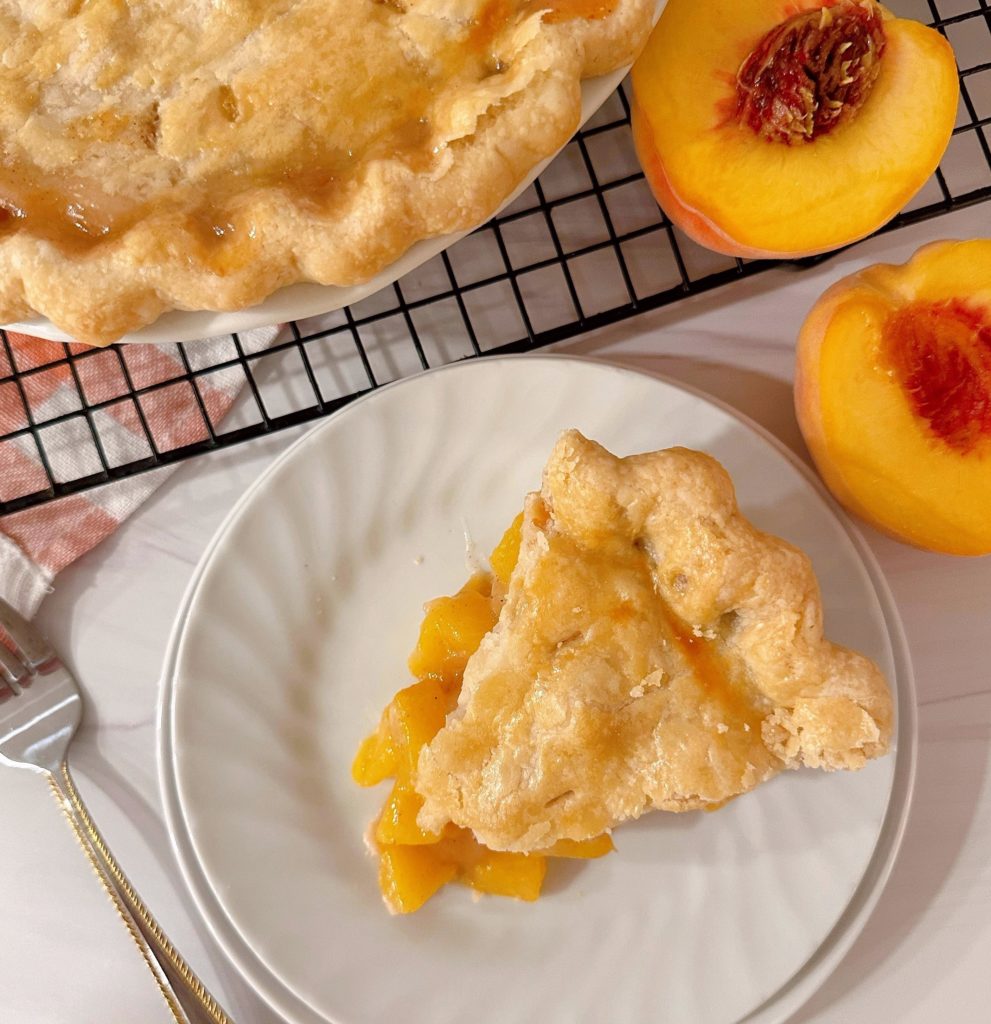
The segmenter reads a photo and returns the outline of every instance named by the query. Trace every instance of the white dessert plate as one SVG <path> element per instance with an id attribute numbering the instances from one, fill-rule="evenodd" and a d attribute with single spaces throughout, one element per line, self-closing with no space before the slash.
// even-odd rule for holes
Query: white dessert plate
<path id="1" fill-rule="evenodd" d="M 231 312 L 189 311 L 169 311 L 152 323 L 123 337 L 119 343 L 164 344 L 186 342 L 246 331 L 253 328 L 298 320 L 330 312 L 358 302 L 401 278 L 469 234 L 467 230 L 421 241 L 413 245 L 398 259 L 365 283 L 347 287 L 302 283 L 281 289 L 253 307 Z M 582 82 L 582 109 L 579 123 L 583 126 L 599 109 L 618 87 L 629 71 L 628 67 Z M 4 329 L 60 342 L 70 342 L 75 340 L 46 319 L 40 317 L 4 325 Z M 534 167 L 496 213 L 506 208 L 528 188 L 554 158 L 555 154 Z M 666 0 L 658 0 L 654 17 L 658 19 Z"/>
<path id="2" fill-rule="evenodd" d="M 161 777 L 171 836 L 188 884 L 214 936 L 256 991 L 292 1024 L 375 1024 L 395 1018 L 414 1024 L 598 1024 L 782 1022 L 821 982 L 854 940 L 887 878 L 904 826 L 912 783 L 915 745 L 914 697 L 908 655 L 891 598 L 869 550 L 802 464 L 771 437 L 725 408 L 666 380 L 599 363 L 550 355 L 457 363 L 386 387 L 341 410 L 289 449 L 243 496 L 210 545 L 190 585 L 171 640 L 161 701 Z M 449 887 L 413 916 L 389 917 L 362 836 L 386 794 L 357 787 L 349 778 L 353 754 L 396 689 L 410 682 L 405 665 L 426 599 L 456 590 L 466 578 L 465 533 L 487 551 L 539 483 L 541 467 L 559 431 L 574 426 L 620 455 L 680 444 L 711 452 L 733 473 L 742 509 L 755 523 L 809 551 L 822 584 L 829 636 L 876 658 L 893 685 L 899 714 L 895 752 L 857 774 L 788 773 L 713 814 L 654 814 L 616 831 L 617 852 L 595 863 L 554 863 L 541 901 L 525 904 Z"/>

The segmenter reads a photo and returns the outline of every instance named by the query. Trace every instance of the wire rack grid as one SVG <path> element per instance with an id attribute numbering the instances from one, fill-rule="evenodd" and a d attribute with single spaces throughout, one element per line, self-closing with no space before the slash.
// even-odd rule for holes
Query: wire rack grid
<path id="1" fill-rule="evenodd" d="M 639 169 L 630 137 L 628 90 L 622 86 L 531 187 L 495 219 L 388 288 L 351 307 L 284 326 L 274 343 L 259 347 L 234 333 L 210 345 L 118 346 L 102 349 L 42 342 L 0 331 L 0 516 L 321 417 L 391 380 L 462 358 L 537 348 L 760 272 L 772 263 L 726 258 L 701 249 L 672 227 L 657 207 Z M 988 0 L 904 0 L 889 5 L 899 14 L 934 24 L 953 44 L 960 70 L 961 98 L 956 128 L 941 167 L 910 205 L 885 231 L 991 199 L 991 7 Z M 232 410 L 217 397 L 240 387 L 242 394 Z M 173 413 L 167 418 L 153 414 L 164 402 Z"/>

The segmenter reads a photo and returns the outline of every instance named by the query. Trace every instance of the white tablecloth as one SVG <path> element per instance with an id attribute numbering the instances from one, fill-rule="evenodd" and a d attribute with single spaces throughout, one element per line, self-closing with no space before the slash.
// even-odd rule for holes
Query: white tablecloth
<path id="1" fill-rule="evenodd" d="M 987 791 L 991 739 L 991 560 L 960 560 L 912 550 L 864 528 L 894 593 L 911 644 L 920 702 L 920 757 L 915 799 L 905 842 L 888 888 L 867 928 L 835 975 L 794 1020 L 803 1024 L 981 1022 L 991 1019 L 991 806 Z M 156 767 L 155 709 L 160 668 L 173 616 L 194 565 L 223 516 L 259 472 L 299 434 L 295 430 L 190 462 L 112 539 L 64 573 L 40 612 L 40 623 L 75 668 L 87 692 L 87 718 L 71 754 L 78 785 L 121 862 L 174 941 L 240 1024 L 272 1024 L 276 1019 L 241 983 L 212 943 L 183 888 L 163 824 Z M 0 775 L 0 902 L 0 1020 L 5 1024 L 156 1024 L 169 1016 L 39 776 L 4 769 Z M 661 373 L 702 389 L 744 411 L 805 457 L 790 402 L 795 338 L 804 315 L 820 292 L 838 277 L 876 259 L 901 263 L 919 245 L 934 238 L 991 235 L 991 204 L 875 239 L 806 272 L 775 271 L 590 335 L 562 348 Z"/>

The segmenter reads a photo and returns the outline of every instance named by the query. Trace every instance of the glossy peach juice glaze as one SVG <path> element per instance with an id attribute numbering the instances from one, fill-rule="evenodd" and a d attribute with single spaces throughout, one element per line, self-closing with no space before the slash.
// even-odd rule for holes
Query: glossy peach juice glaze
<path id="1" fill-rule="evenodd" d="M 416 823 L 422 801 L 415 789 L 415 773 L 420 751 L 443 726 L 447 715 L 457 704 L 466 663 L 498 619 L 499 601 L 493 598 L 493 586 L 505 589 L 518 557 L 522 519 L 519 515 L 490 556 L 491 572 L 474 575 L 457 594 L 438 598 L 427 605 L 418 641 L 407 665 L 418 681 L 399 691 L 382 714 L 378 728 L 361 745 L 351 770 L 356 783 L 369 787 L 391 778 L 393 786 L 370 833 L 379 859 L 379 885 L 388 908 L 397 914 L 415 911 L 448 882 L 459 882 L 481 893 L 510 896 L 531 902 L 539 897 L 549 857 L 598 858 L 614 849 L 608 834 L 582 842 L 562 841 L 543 853 L 525 854 L 492 851 L 476 841 L 470 831 L 448 824 L 440 834 L 425 832 Z"/>

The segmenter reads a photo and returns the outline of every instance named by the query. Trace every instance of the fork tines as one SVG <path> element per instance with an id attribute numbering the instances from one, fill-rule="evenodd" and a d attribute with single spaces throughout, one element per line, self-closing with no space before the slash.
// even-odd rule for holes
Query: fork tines
<path id="1" fill-rule="evenodd" d="M 5 634 L 9 639 L 10 645 L 21 661 L 28 669 L 35 671 L 57 657 L 53 649 L 37 628 L 26 619 L 0 596 L 0 638 Z M 4 646 L 0 640 L 0 647 Z"/>
<path id="2" fill-rule="evenodd" d="M 30 674 L 30 669 L 12 652 L 0 641 L 0 687 L 5 685 L 17 696 L 21 691 L 21 684 L 25 682 Z"/>

